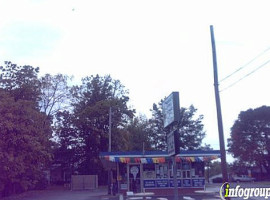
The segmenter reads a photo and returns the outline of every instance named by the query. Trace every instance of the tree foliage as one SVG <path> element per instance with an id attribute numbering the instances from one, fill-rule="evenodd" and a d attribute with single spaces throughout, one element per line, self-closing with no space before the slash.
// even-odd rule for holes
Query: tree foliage
<path id="1" fill-rule="evenodd" d="M 126 149 L 126 144 L 127 136 L 124 130 L 129 118 L 133 117 L 135 111 L 128 108 L 127 103 L 129 99 L 128 92 L 118 80 L 114 80 L 109 76 L 102 77 L 98 75 L 84 78 L 81 85 L 72 88 L 72 97 L 73 99 L 72 104 L 73 108 L 72 113 L 64 115 L 62 114 L 63 119 L 62 124 L 58 124 L 57 133 L 62 147 L 68 135 L 68 144 L 66 148 L 76 148 L 76 153 L 80 154 L 78 164 L 79 162 L 78 169 L 80 173 L 88 174 L 95 173 L 99 174 L 103 173 L 99 157 L 99 152 L 104 151 L 108 151 L 109 116 L 110 106 L 112 111 L 112 150 L 116 151 Z M 73 147 L 70 142 L 74 142 Z M 71 135 L 75 134 L 76 138 Z"/>
<path id="2" fill-rule="evenodd" d="M 8 194 L 20 190 L 24 190 L 35 185 L 35 184 L 42 176 L 43 171 L 45 170 L 51 157 L 50 149 L 51 145 L 50 140 L 52 131 L 44 113 L 40 112 L 38 105 L 40 98 L 40 83 L 38 77 L 39 69 L 31 66 L 19 66 L 10 62 L 5 62 L 5 66 L 1 66 L 0 81 L 0 151 L 0 193 L 3 191 Z"/>
<path id="3" fill-rule="evenodd" d="M 229 150 L 235 158 L 239 159 L 240 161 L 249 165 L 253 165 L 264 166 L 266 170 L 270 173 L 270 107 L 266 106 L 264 106 L 254 109 L 249 109 L 240 113 L 231 130 L 231 137 L 228 141 Z"/>
<path id="4" fill-rule="evenodd" d="M 43 171 L 51 158 L 50 149 L 50 144 L 49 140 L 51 132 L 49 124 L 44 124 L 45 116 L 36 110 L 32 102 L 24 100 L 19 100 L 15 101 L 15 98 L 11 96 L 2 90 L 0 92 L 0 137 L 0 191 L 4 191 L 8 194 L 14 192 L 17 190 L 24 190 L 34 185 L 41 176 Z"/>
<path id="5" fill-rule="evenodd" d="M 58 111 L 68 109 L 70 106 L 69 98 L 70 96 L 70 88 L 68 85 L 68 80 L 69 82 L 72 78 L 62 74 L 53 75 L 55 76 L 49 74 L 45 74 L 44 76 L 40 78 L 40 99 L 39 103 L 40 109 L 42 112 L 46 113 L 47 117 L 52 119 L 56 114 Z"/>
<path id="6" fill-rule="evenodd" d="M 128 139 L 128 143 L 127 150 L 132 151 L 148 151 L 153 149 L 152 145 L 153 141 L 152 135 L 153 135 L 149 121 L 146 117 L 140 116 L 139 117 L 135 117 L 127 126 Z"/>
<path id="7" fill-rule="evenodd" d="M 180 134 L 180 150 L 191 150 L 200 149 L 202 141 L 205 136 L 205 131 L 204 133 L 203 127 L 204 127 L 202 123 L 203 115 L 196 116 L 197 109 L 192 105 L 188 108 L 180 107 L 180 122 L 179 126 L 174 128 L 177 128 Z M 150 120 L 152 132 L 152 145 L 154 149 L 165 150 L 167 146 L 166 141 L 166 136 L 169 132 L 169 130 L 164 128 L 163 123 L 164 125 L 162 107 L 162 102 L 161 100 L 157 106 L 157 104 L 153 104 L 152 114 L 152 118 Z"/>
<path id="8" fill-rule="evenodd" d="M 40 83 L 38 79 L 38 77 L 39 67 L 35 68 L 31 66 L 27 65 L 23 66 L 19 66 L 10 62 L 5 62 L 5 66 L 0 66 L 1 73 L 0 76 L 0 88 L 4 89 L 7 92 L 12 96 L 13 96 L 15 101 L 19 100 L 19 99 L 23 100 L 27 100 L 33 102 L 37 104 L 39 100 L 40 90 Z"/>

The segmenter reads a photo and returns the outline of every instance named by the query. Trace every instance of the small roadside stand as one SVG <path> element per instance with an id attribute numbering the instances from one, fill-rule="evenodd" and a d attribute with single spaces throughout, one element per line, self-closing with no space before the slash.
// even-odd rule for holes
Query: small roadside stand
<path id="1" fill-rule="evenodd" d="M 152 195 L 170 195 L 174 194 L 174 199 L 178 200 L 178 192 L 183 192 L 188 193 L 200 189 L 204 189 L 205 183 L 204 171 L 205 163 L 217 158 L 221 155 L 219 151 L 202 151 L 198 150 L 194 151 L 180 151 L 179 127 L 180 123 L 180 115 L 179 92 L 172 92 L 163 102 L 164 127 L 167 131 L 167 151 L 119 152 L 103 152 L 99 154 L 104 167 L 112 170 L 113 178 L 117 183 L 118 192 L 125 194 L 128 192 L 133 194 L 129 196 L 142 196 L 145 198 Z M 130 200 L 133 197 L 129 197 Z"/>
<path id="2" fill-rule="evenodd" d="M 156 195 L 172 195 L 174 191 L 173 168 L 173 163 L 171 158 L 166 151 L 147 151 L 143 152 L 135 151 L 129 152 L 100 152 L 100 158 L 104 167 L 110 166 L 113 175 L 113 179 L 117 181 L 118 187 L 118 193 L 126 194 L 126 192 L 131 191 L 134 193 L 152 192 Z M 175 156 L 176 164 L 176 170 L 178 191 L 181 193 L 188 193 L 200 189 L 204 189 L 205 183 L 205 172 L 204 168 L 206 163 L 212 160 L 218 159 L 220 156 L 220 151 L 216 150 L 206 151 L 197 150 L 193 151 L 183 151 Z"/>

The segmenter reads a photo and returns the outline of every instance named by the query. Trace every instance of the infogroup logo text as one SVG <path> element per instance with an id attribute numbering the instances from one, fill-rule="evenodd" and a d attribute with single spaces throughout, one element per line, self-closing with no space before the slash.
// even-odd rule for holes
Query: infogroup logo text
<path id="1" fill-rule="evenodd" d="M 265 199 L 269 199 L 267 198 L 270 197 L 270 188 L 241 188 L 240 184 L 239 186 L 238 184 L 235 188 L 231 188 L 229 183 L 227 182 L 225 182 L 220 188 L 220 198 L 224 200 L 229 197 L 232 198 L 236 197 L 245 199 L 245 200 L 250 198 L 251 197 L 264 197 Z"/>

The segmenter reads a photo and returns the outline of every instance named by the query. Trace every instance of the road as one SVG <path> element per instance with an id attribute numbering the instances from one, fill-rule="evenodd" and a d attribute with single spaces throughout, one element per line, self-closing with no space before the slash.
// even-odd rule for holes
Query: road
<path id="1" fill-rule="evenodd" d="M 1 200 L 118 200 L 120 196 L 107 196 L 107 187 L 101 187 L 95 190 L 81 191 L 71 191 L 67 189 L 63 188 L 51 188 L 47 190 L 39 191 L 32 191 L 6 198 L 2 198 Z M 179 200 L 216 200 L 220 199 L 218 192 L 221 184 L 213 184 L 211 185 L 207 185 L 205 191 L 199 191 L 191 195 L 187 195 L 183 194 L 179 197 Z M 270 182 L 266 183 L 239 183 L 243 187 L 270 187 Z M 173 196 L 162 196 L 169 200 L 174 200 Z M 151 198 L 155 200 L 159 198 L 157 195 Z M 257 198 L 249 198 L 253 200 Z M 235 200 L 238 198 L 233 198 Z"/>

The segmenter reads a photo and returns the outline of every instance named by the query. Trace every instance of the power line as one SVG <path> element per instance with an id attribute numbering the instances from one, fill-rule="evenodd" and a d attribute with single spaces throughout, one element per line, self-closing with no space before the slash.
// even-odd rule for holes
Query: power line
<path id="1" fill-rule="evenodd" d="M 247 74 L 243 77 L 233 83 L 227 87 L 221 90 L 220 92 L 222 92 L 228 89 L 236 84 L 245 78 L 254 73 L 258 70 L 263 67 L 270 62 L 270 60 L 267 61 L 255 69 L 249 73 Z"/>
<path id="2" fill-rule="evenodd" d="M 229 78 L 230 77 L 244 68 L 250 64 L 258 58 L 264 54 L 268 51 L 270 50 L 270 47 L 269 47 L 257 55 L 252 59 L 244 65 L 239 68 L 235 71 L 227 76 L 218 82 L 220 83 L 225 80 Z"/>

